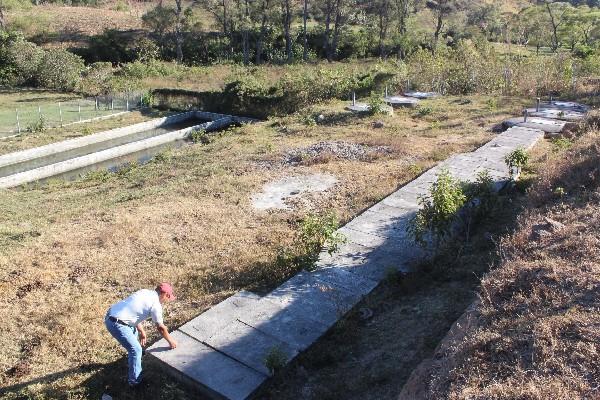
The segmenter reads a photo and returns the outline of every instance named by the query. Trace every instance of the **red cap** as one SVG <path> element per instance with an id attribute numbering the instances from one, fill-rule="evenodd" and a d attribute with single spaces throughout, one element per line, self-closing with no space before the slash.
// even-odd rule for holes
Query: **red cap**
<path id="1" fill-rule="evenodd" d="M 174 300 L 176 298 L 174 294 L 173 293 L 173 289 L 172 285 L 166 282 L 162 282 L 164 283 L 160 283 L 157 287 L 157 291 L 160 293 L 164 293 L 166 294 L 168 299 L 170 300 Z"/>

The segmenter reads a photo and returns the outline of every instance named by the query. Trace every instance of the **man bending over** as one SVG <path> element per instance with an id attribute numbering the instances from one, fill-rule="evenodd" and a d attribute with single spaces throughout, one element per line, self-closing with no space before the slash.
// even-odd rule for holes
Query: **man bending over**
<path id="1" fill-rule="evenodd" d="M 175 299 L 172 286 L 168 283 L 160 283 L 155 290 L 147 289 L 142 289 L 110 307 L 105 317 L 105 324 L 110 334 L 128 351 L 128 383 L 130 387 L 136 387 L 141 381 L 142 365 L 141 367 L 142 347 L 146 345 L 147 335 L 141 323 L 151 317 L 158 330 L 173 350 L 178 346 L 171 336 L 163 322 L 163 313 L 162 304 Z"/>

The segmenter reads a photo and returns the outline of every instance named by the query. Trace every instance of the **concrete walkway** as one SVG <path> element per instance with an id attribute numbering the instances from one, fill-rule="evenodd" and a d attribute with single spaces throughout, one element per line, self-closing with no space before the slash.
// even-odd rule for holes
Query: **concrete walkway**
<path id="1" fill-rule="evenodd" d="M 454 156 L 428 171 L 364 212 L 339 230 L 349 241 L 331 256 L 325 252 L 321 254 L 315 271 L 303 271 L 263 297 L 247 292 L 241 292 L 222 302 L 176 330 L 173 335 L 180 345 L 174 350 L 169 350 L 166 342 L 160 339 L 147 352 L 181 380 L 214 398 L 240 400 L 249 398 L 270 375 L 264 362 L 269 353 L 277 352 L 288 362 L 318 339 L 366 295 L 374 289 L 390 270 L 407 271 L 413 261 L 425 255 L 407 235 L 405 228 L 418 209 L 418 195 L 426 195 L 441 170 L 446 169 L 457 178 L 466 181 L 474 181 L 480 171 L 488 170 L 499 187 L 509 180 L 509 172 L 504 160 L 507 154 L 518 148 L 529 149 L 545 135 L 541 130 L 515 127 L 497 136 L 490 142 L 473 152 Z"/>

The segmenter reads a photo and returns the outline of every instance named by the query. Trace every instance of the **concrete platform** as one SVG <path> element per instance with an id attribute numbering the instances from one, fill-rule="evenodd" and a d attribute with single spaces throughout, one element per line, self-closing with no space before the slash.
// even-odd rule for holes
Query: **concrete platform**
<path id="1" fill-rule="evenodd" d="M 392 271 L 408 271 L 415 262 L 429 255 L 406 235 L 407 224 L 418 209 L 418 197 L 426 195 L 441 170 L 445 169 L 465 180 L 475 180 L 479 171 L 488 170 L 500 188 L 508 179 L 508 169 L 504 163 L 504 156 L 518 147 L 529 149 L 545 135 L 541 130 L 513 127 L 473 152 L 453 156 L 423 174 L 361 214 L 337 231 L 348 239 L 333 255 L 323 251 L 313 271 L 302 271 L 262 298 L 245 291 L 235 295 L 181 327 L 176 335 L 186 335 L 179 348 L 172 352 L 164 350 L 164 343 L 160 341 L 152 347 L 149 353 L 164 363 L 169 370 L 176 371 L 184 381 L 193 380 L 192 384 L 215 398 L 248 399 L 269 375 L 265 365 L 266 354 L 278 348 L 287 363 L 313 343 L 378 285 Z M 209 362 L 215 364 L 215 368 L 206 366 Z"/>
<path id="2" fill-rule="evenodd" d="M 394 107 L 415 107 L 419 104 L 419 100 L 415 98 L 411 97 L 397 96 L 388 96 L 384 98 L 384 102 Z"/>
<path id="3" fill-rule="evenodd" d="M 370 108 L 368 104 L 356 102 L 357 103 L 346 106 L 346 110 L 351 111 L 357 113 L 365 113 L 370 112 Z"/>
<path id="4" fill-rule="evenodd" d="M 512 118 L 503 122 L 503 124 L 506 128 L 515 127 L 520 127 L 532 129 L 538 129 L 543 131 L 549 134 L 556 134 L 560 133 L 564 130 L 567 125 L 567 121 L 563 121 L 546 118 L 532 117 L 527 118 L 527 122 L 521 117 L 516 118 Z"/>
<path id="5" fill-rule="evenodd" d="M 536 108 L 530 108 L 526 110 L 530 116 L 535 117 L 560 120 L 572 122 L 576 122 L 584 119 L 586 114 L 585 112 L 574 111 L 568 110 L 562 110 L 559 108 L 542 108 L 538 111 L 536 111 Z"/>
<path id="6" fill-rule="evenodd" d="M 404 96 L 411 97 L 418 99 L 429 99 L 433 98 L 441 96 L 440 95 L 440 94 L 435 92 L 431 92 L 411 91 L 406 91 L 405 93 L 404 91 Z"/>

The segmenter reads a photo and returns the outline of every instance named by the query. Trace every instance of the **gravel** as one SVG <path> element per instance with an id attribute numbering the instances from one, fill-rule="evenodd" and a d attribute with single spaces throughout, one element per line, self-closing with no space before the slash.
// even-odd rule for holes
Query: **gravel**
<path id="1" fill-rule="evenodd" d="M 387 146 L 371 146 L 341 141 L 322 141 L 307 147 L 294 149 L 286 153 L 283 160 L 284 164 L 295 165 L 310 163 L 321 158 L 326 158 L 352 160 L 367 160 L 371 159 L 375 156 L 389 154 L 393 151 Z"/>

